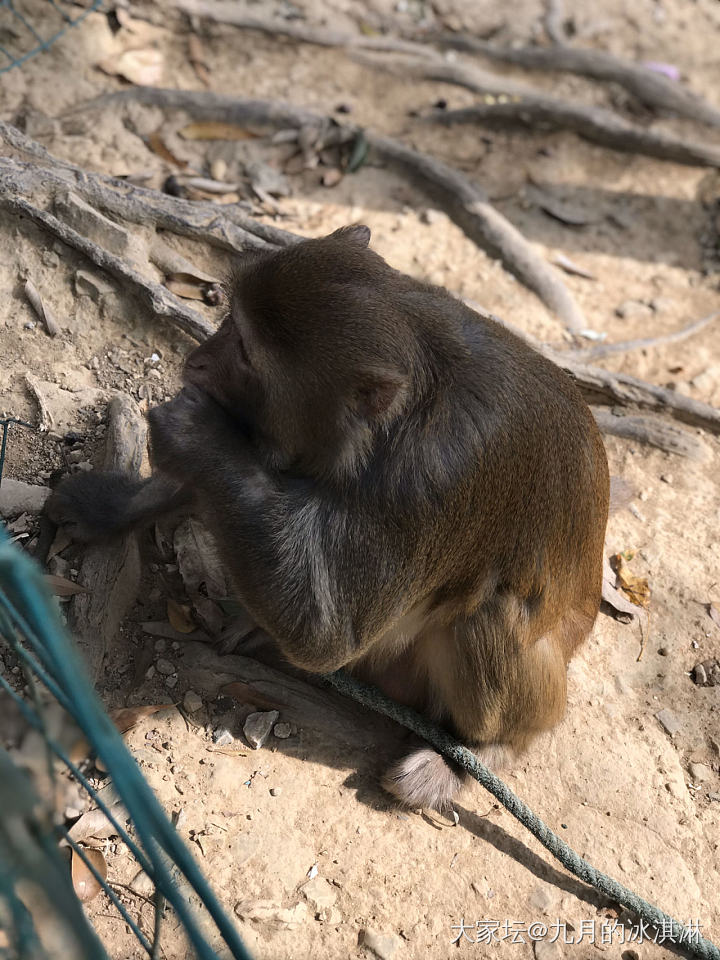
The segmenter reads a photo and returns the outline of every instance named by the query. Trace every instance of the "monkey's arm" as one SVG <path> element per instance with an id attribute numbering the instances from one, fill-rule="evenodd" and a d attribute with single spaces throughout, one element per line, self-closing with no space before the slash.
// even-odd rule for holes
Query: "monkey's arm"
<path id="1" fill-rule="evenodd" d="M 89 542 L 107 539 L 151 522 L 163 515 L 189 505 L 193 499 L 191 490 L 180 482 L 162 474 L 154 474 L 150 479 L 138 480 L 120 473 L 104 472 L 77 473 L 60 482 L 47 502 L 46 513 L 55 524 L 65 526 L 75 540 Z"/>
<path id="2" fill-rule="evenodd" d="M 264 469 L 253 449 L 222 410 L 199 392 L 185 390 L 174 400 L 155 409 L 150 416 L 152 448 L 157 465 L 171 474 L 182 475 L 195 489 L 198 504 L 230 570 L 242 600 L 256 620 L 274 637 L 289 660 L 298 666 L 317 672 L 336 669 L 365 651 L 399 613 L 399 598 L 406 596 L 411 559 L 401 555 L 406 538 L 390 536 L 375 514 L 362 515 L 319 494 L 311 481 L 298 481 Z"/>

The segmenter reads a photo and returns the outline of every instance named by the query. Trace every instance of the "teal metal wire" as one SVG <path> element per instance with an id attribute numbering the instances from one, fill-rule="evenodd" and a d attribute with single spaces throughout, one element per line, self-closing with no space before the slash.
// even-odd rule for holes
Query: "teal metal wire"
<path id="1" fill-rule="evenodd" d="M 74 17 L 65 10 L 61 0 L 45 0 L 46 16 L 39 17 L 35 8 L 32 13 L 23 10 L 25 5 L 21 0 L 0 0 L 0 35 L 5 42 L 0 43 L 0 54 L 7 60 L 0 67 L 2 73 L 22 64 L 35 55 L 46 50 L 72 27 L 77 25 L 90 13 L 100 8 L 103 0 L 94 0 L 78 13 L 76 5 L 66 4 L 70 9 L 75 11 Z"/>
<path id="2" fill-rule="evenodd" d="M 67 634 L 38 565 L 8 540 L 7 534 L 0 527 L 0 637 L 16 652 L 26 674 L 47 688 L 72 717 L 111 776 L 116 793 L 124 805 L 139 840 L 138 845 L 114 819 L 82 773 L 44 729 L 42 715 L 31 699 L 22 699 L 0 673 L 0 688 L 13 698 L 29 724 L 42 733 L 51 753 L 63 762 L 111 820 L 144 871 L 154 881 L 157 893 L 172 907 L 183 926 L 197 960 L 217 960 L 218 954 L 208 941 L 188 903 L 187 885 L 193 890 L 208 913 L 229 957 L 239 960 L 251 960 L 235 928 L 193 858 L 171 824 L 104 709 L 86 675 L 82 660 Z M 28 919 L 14 890 L 17 877 L 8 874 L 8 864 L 0 858 L 0 895 L 16 918 L 16 928 L 27 932 Z M 154 957 L 154 945 L 142 934 L 110 886 L 103 880 L 101 885 L 148 954 Z M 51 858 L 58 836 L 46 838 L 45 850 Z M 95 948 L 85 956 L 92 960 L 106 955 Z M 0 750 L 0 768 L 7 765 L 9 757 Z M 58 827 L 54 833 L 67 837 L 65 827 Z M 184 890 L 173 876 L 183 877 Z M 75 846 L 82 860 L 84 853 Z"/>

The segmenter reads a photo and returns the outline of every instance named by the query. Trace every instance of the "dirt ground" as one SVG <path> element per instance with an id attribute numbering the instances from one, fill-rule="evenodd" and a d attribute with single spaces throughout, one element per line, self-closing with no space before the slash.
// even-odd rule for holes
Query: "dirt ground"
<path id="1" fill-rule="evenodd" d="M 376 785 L 384 766 L 403 749 L 404 735 L 388 723 L 335 703 L 332 723 L 323 717 L 322 702 L 300 714 L 278 708 L 291 733 L 252 751 L 241 735 L 246 706 L 219 693 L 223 684 L 246 677 L 243 658 L 221 655 L 204 644 L 148 635 L 141 624 L 166 621 L 168 597 L 183 603 L 183 585 L 166 535 L 144 536 L 142 590 L 110 653 L 98 687 L 108 705 L 185 703 L 188 690 L 203 699 L 195 711 L 167 710 L 134 726 L 126 739 L 257 959 L 380 957 L 402 960 L 487 955 L 498 947 L 456 938 L 462 920 L 475 940 L 488 923 L 511 921 L 503 952 L 514 959 L 666 957 L 668 949 L 615 932 L 609 943 L 599 942 L 617 915 L 604 899 L 567 874 L 521 826 L 476 784 L 459 799 L 457 823 L 395 809 Z M 720 626 L 707 614 L 710 601 L 720 602 L 720 441 L 703 433 L 706 458 L 694 462 L 611 436 L 605 439 L 612 474 L 624 477 L 636 492 L 631 505 L 610 520 L 606 551 L 636 550 L 631 568 L 651 582 L 651 632 L 641 660 L 639 629 L 601 614 L 592 637 L 570 666 L 568 710 L 564 722 L 505 774 L 510 787 L 582 856 L 683 922 L 699 921 L 703 935 L 720 942 L 720 688 L 692 683 L 694 664 L 720 655 Z M 436 128 L 409 115 L 444 98 L 451 107 L 473 103 L 471 93 L 440 83 L 393 78 L 338 51 L 296 44 L 225 26 L 197 23 L 213 91 L 283 100 L 357 122 L 406 141 L 466 172 L 549 261 L 563 253 L 595 277 L 563 276 L 592 328 L 614 341 L 666 333 L 720 308 L 714 251 L 720 179 L 711 171 L 604 150 L 568 133 L 508 133 L 474 127 Z M 57 471 L 101 464 L 108 400 L 116 389 L 130 392 L 143 408 L 173 396 L 189 337 L 148 317 L 123 288 L 27 222 L 3 214 L 0 227 L 0 414 L 38 423 L 38 407 L 24 376 L 34 374 L 56 422 L 48 434 L 13 429 L 4 477 L 46 485 Z M 60 159 L 159 188 L 178 168 L 147 146 L 156 131 L 174 156 L 208 174 L 253 157 L 279 165 L 286 155 L 266 138 L 226 145 L 180 138 L 187 116 L 153 107 L 70 112 L 78 103 L 129 84 L 97 67 L 137 45 L 159 51 L 157 86 L 204 89 L 188 55 L 189 21 L 165 4 L 142 2 L 124 24 L 94 13 L 44 54 L 0 77 L 0 118 L 17 124 Z M 563 330 L 541 302 L 396 174 L 368 165 L 331 188 L 321 184 L 322 169 L 288 174 L 289 192 L 258 218 L 311 237 L 357 220 L 370 225 L 373 247 L 397 268 L 438 283 L 548 342 L 563 343 Z M 575 41 L 634 59 L 674 63 L 692 89 L 717 103 L 720 6 L 713 0 L 612 0 L 601 6 L 567 0 Z M 384 23 L 406 28 L 423 16 L 449 28 L 493 35 L 497 43 L 543 41 L 541 2 L 492 3 L 312 1 L 251 4 L 266 16 L 302 11 L 310 21 L 355 31 Z M 719 320 L 684 342 L 608 357 L 603 364 L 720 407 L 720 325 Z M 617 108 L 638 122 L 685 137 L 719 143 L 718 131 L 638 112 L 618 90 L 566 75 L 495 68 L 547 91 Z M 101 896 L 87 908 L 113 959 L 144 955 L 123 922 Z M 212 277 L 221 278 L 229 262 L 218 250 L 175 237 L 169 243 Z M 62 333 L 50 340 L 22 294 L 28 276 L 57 316 Z M 138 871 L 121 843 L 103 841 L 111 880 L 130 885 Z M 145 931 L 152 931 L 153 905 L 122 886 L 117 890 Z M 547 216 L 537 198 L 538 183 L 546 200 L 581 211 L 583 224 L 571 226 Z M 71 544 L 53 560 L 52 572 L 73 579 L 83 553 Z M 164 925 L 163 950 L 166 958 L 190 957 L 172 919 Z M 11 527 L 31 545 L 38 525 L 32 515 Z M 547 938 L 533 944 L 525 931 L 533 921 L 550 926 Z M 558 921 L 575 943 L 549 942 Z M 669 709 L 676 727 L 671 735 L 655 716 Z M 234 740 L 223 748 L 212 739 L 225 726 Z M 214 321 L 218 309 L 191 303 Z M 367 929 L 381 939 L 360 945 Z"/>

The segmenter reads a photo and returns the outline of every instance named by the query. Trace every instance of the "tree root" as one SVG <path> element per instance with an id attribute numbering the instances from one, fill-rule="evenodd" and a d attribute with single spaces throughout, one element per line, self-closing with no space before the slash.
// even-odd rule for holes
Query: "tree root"
<path id="1" fill-rule="evenodd" d="M 685 429 L 656 417 L 629 415 L 617 415 L 605 408 L 593 407 L 592 412 L 601 432 L 633 440 L 639 443 L 650 445 L 667 452 L 697 461 L 706 461 L 709 457 L 709 449 L 697 436 Z"/>
<path id="2" fill-rule="evenodd" d="M 97 266 L 119 280 L 142 300 L 154 315 L 168 319 L 195 339 L 205 339 L 214 332 L 214 327 L 197 312 L 187 307 L 162 285 L 143 277 L 118 256 L 111 253 L 79 233 L 51 214 L 20 198 L 0 194 L 0 207 L 20 217 L 27 217 L 60 240 L 81 253 Z"/>
<path id="3" fill-rule="evenodd" d="M 124 91 L 103 96 L 78 108 L 106 107 L 130 101 L 184 111 L 204 119 L 277 128 L 314 128 L 326 134 L 328 143 L 351 142 L 361 135 L 377 159 L 403 171 L 417 186 L 434 199 L 475 243 L 497 258 L 544 302 L 572 333 L 587 327 L 582 314 L 557 271 L 538 255 L 521 234 L 488 201 L 484 194 L 459 171 L 399 142 L 350 125 L 344 126 L 292 105 L 270 101 L 237 99 L 204 91 L 184 91 L 145 87 L 135 87 Z"/>
<path id="4" fill-rule="evenodd" d="M 175 6 L 186 13 L 300 42 L 355 51 L 354 59 L 373 67 L 389 70 L 400 75 L 451 83 L 479 93 L 511 97 L 510 102 L 482 105 L 461 110 L 431 115 L 429 119 L 444 123 L 476 121 L 488 124 L 519 125 L 534 128 L 571 130 L 584 138 L 608 148 L 686 164 L 715 167 L 720 166 L 720 148 L 690 143 L 665 133 L 656 133 L 630 123 L 612 111 L 535 93 L 531 86 L 471 66 L 449 63 L 431 47 L 425 44 L 384 36 L 354 35 L 302 23 L 249 16 L 235 4 L 222 0 L 175 0 Z M 625 65 L 660 82 L 660 86 L 676 93 L 677 84 L 646 69 Z M 356 51 L 404 54 L 404 58 L 371 57 Z M 547 20 L 558 30 L 561 14 L 550 9 Z M 543 53 L 559 51 L 561 59 L 571 49 L 561 45 Z M 693 103 L 702 101 L 690 94 Z"/>
<path id="5" fill-rule="evenodd" d="M 577 349 L 573 351 L 575 357 L 583 361 L 594 360 L 607 356 L 622 353 L 626 353 L 634 350 L 650 348 L 670 343 L 681 342 L 700 330 L 719 317 L 720 313 L 715 312 L 695 321 L 676 331 L 652 337 L 612 343 L 604 343 L 585 349 Z"/>
<path id="6" fill-rule="evenodd" d="M 152 312 L 171 321 L 199 341 L 213 333 L 213 326 L 158 284 L 140 275 L 117 256 L 113 255 L 25 198 L 66 190 L 70 187 L 88 202 L 94 200 L 121 219 L 124 214 L 123 197 L 135 198 L 139 188 L 88 172 L 63 161 L 57 161 L 42 147 L 6 125 L 0 124 L 0 134 L 8 143 L 41 161 L 42 165 L 0 157 L 0 207 L 30 219 L 89 258 L 95 264 L 123 282 L 123 287 L 140 296 Z M 505 321 L 500 321 L 573 376 L 588 402 L 641 407 L 720 435 L 720 410 L 667 389 L 621 374 L 615 374 L 584 362 L 583 355 L 558 352 Z M 227 227 L 226 206 L 218 209 L 209 204 L 195 204 L 148 190 L 138 191 L 146 210 L 165 210 L 165 223 L 177 225 L 176 232 L 213 244 Z M 667 424 L 641 417 L 611 417 L 599 414 L 606 430 L 686 456 L 702 455 L 702 447 Z M 228 98 L 213 98 L 211 115 L 240 122 L 267 123 L 269 114 L 277 127 L 317 126 L 320 121 L 315 115 L 280 104 L 268 104 L 261 101 L 233 101 Z M 437 163 L 396 142 L 373 136 L 373 143 L 399 166 L 409 162 L 416 176 L 426 175 L 422 163 L 428 160 L 430 182 L 436 184 Z M 204 112 L 203 94 L 188 94 L 178 91 L 158 91 L 153 88 L 139 88 L 128 93 L 139 93 L 141 101 L 187 109 L 188 95 L 193 102 L 191 111 Z M 607 346 L 628 349 L 681 339 L 712 320 L 707 316 L 680 331 L 647 342 L 635 341 Z M 183 218 L 192 217 L 197 210 L 211 212 L 217 220 L 201 223 Z M 467 182 L 460 176 L 460 203 L 474 203 L 475 187 L 469 198 L 461 192 Z M 245 249 L 254 244 L 238 235 L 238 247 L 233 241 L 232 250 Z M 498 319 L 474 303 L 469 306 L 489 319 Z M 291 235 L 279 230 L 282 244 L 298 240 Z M 455 188 L 454 171 L 439 166 L 451 174 L 446 190 Z M 328 129 L 345 137 L 346 131 L 328 125 Z M 139 217 L 137 205 L 130 204 L 133 216 Z M 140 218 L 139 222 L 157 224 L 157 220 Z M 112 98 L 129 99 L 121 93 Z M 117 188 L 116 199 L 108 199 Z M 186 232 L 188 221 L 193 229 Z"/>
<path id="7" fill-rule="evenodd" d="M 441 124 L 478 123 L 482 125 L 524 127 L 534 130 L 569 130 L 594 143 L 619 151 L 633 153 L 693 166 L 720 167 L 720 148 L 691 142 L 663 133 L 651 131 L 627 122 L 617 114 L 607 109 L 566 101 L 553 97 L 532 94 L 527 96 L 515 97 L 504 102 L 484 103 L 461 109 L 448 111 L 436 111 L 425 115 L 424 119 Z"/>
<path id="8" fill-rule="evenodd" d="M 656 111 L 670 113 L 712 126 L 720 126 L 720 110 L 681 84 L 643 66 L 625 61 L 605 51 L 558 44 L 546 48 L 538 47 L 503 48 L 479 39 L 460 34 L 426 33 L 422 38 L 443 47 L 480 55 L 494 61 L 513 64 L 522 68 L 574 73 L 605 82 L 618 84 L 646 106 Z"/>
<path id="9" fill-rule="evenodd" d="M 98 680 L 106 651 L 117 635 L 120 623 L 124 620 L 136 596 L 139 582 L 140 560 L 136 536 L 132 532 L 113 544 L 89 546 L 84 554 L 77 582 L 87 589 L 86 593 L 78 594 L 71 599 L 68 612 L 68 623 L 83 653 L 93 682 Z M 135 402 L 126 394 L 118 394 L 110 403 L 104 468 L 109 470 L 119 471 L 137 477 L 145 449 L 146 424 Z"/>

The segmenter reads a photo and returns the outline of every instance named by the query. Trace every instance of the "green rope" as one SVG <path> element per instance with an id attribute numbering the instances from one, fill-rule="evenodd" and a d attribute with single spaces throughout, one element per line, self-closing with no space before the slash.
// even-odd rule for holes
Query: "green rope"
<path id="1" fill-rule="evenodd" d="M 666 941 L 675 943 L 702 960 L 720 960 L 720 949 L 697 932 L 681 925 L 673 918 L 595 868 L 580 856 L 564 841 L 550 830 L 547 825 L 470 751 L 442 729 L 413 710 L 401 705 L 387 697 L 379 690 L 339 671 L 324 677 L 337 691 L 390 718 L 414 732 L 433 746 L 443 755 L 466 770 L 487 790 L 521 823 L 527 828 L 558 861 L 572 873 L 633 913 L 642 921 L 655 928 L 671 932 Z"/>

